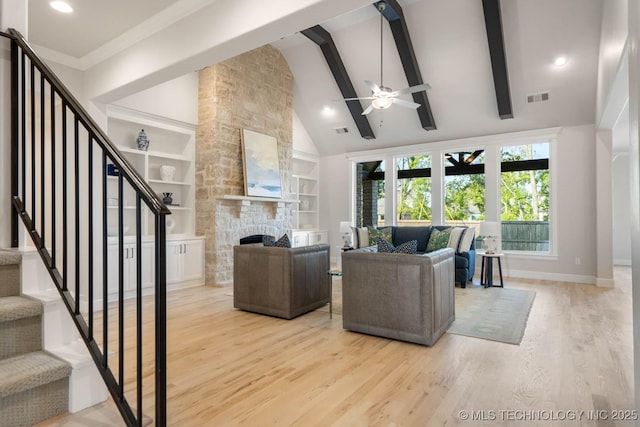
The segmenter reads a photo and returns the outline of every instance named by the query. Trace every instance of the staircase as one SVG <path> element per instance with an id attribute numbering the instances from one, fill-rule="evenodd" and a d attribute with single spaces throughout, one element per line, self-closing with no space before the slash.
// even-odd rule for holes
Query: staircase
<path id="1" fill-rule="evenodd" d="M 69 400 L 69 378 L 73 369 L 68 363 L 43 350 L 42 324 L 43 314 L 43 303 L 20 295 L 21 289 L 21 254 L 7 251 L 0 251 L 0 426 L 29 426 L 67 411 Z"/>
<path id="2" fill-rule="evenodd" d="M 172 214 L 154 191 L 18 31 L 10 29 L 0 35 L 10 52 L 9 84 L 11 151 L 11 246 L 24 248 L 27 240 L 33 244 L 33 253 L 3 253 L 0 259 L 0 417 L 0 426 L 28 425 L 67 409 L 73 412 L 96 403 L 104 393 L 90 391 L 85 384 L 93 382 L 91 371 L 100 376 L 127 426 L 143 426 L 147 419 L 143 413 L 145 397 L 149 396 L 155 406 L 154 422 L 159 427 L 166 426 L 167 376 L 166 359 L 166 216 Z M 148 239 L 153 241 L 154 267 L 154 305 L 149 311 L 154 315 L 153 340 L 145 347 L 143 337 L 142 272 L 143 216 L 153 225 Z M 135 284 L 135 321 L 126 326 L 136 331 L 133 345 L 125 344 L 125 278 L 129 284 Z M 124 260 L 131 248 L 138 253 L 135 269 L 124 265 Z M 143 373 L 153 368 L 155 381 L 143 390 Z M 45 269 L 46 281 L 32 281 L 28 276 L 39 269 Z M 117 290 L 117 298 L 112 303 L 107 296 L 110 282 Z M 117 191 L 118 206 L 108 204 L 109 190 Z M 64 318 L 71 327 L 52 322 L 51 318 Z M 152 354 L 152 368 L 147 361 L 143 367 L 143 354 Z M 125 359 L 135 374 L 125 377 Z M 87 358 L 76 357 L 80 346 L 88 352 Z M 119 171 L 117 178 L 108 174 L 110 165 Z M 71 340 L 66 336 L 73 329 L 79 338 Z M 117 241 L 117 252 L 110 251 L 108 245 Z M 116 236 L 110 236 L 108 231 L 113 226 L 117 228 Z M 135 205 L 124 205 L 125 193 L 129 199 Z M 118 269 L 109 272 L 114 261 Z M 45 289 L 38 285 L 45 283 L 52 285 Z M 110 303 L 116 306 L 109 316 Z M 31 267 L 37 257 L 37 268 Z"/>

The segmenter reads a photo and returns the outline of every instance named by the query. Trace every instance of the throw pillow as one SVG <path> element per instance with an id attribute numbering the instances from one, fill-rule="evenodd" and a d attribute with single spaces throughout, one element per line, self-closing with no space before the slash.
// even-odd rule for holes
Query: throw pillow
<path id="1" fill-rule="evenodd" d="M 381 253 L 393 253 L 395 249 L 395 248 L 391 243 L 380 237 L 377 237 L 376 241 L 377 241 L 378 252 Z"/>
<path id="2" fill-rule="evenodd" d="M 427 252 L 429 252 L 447 247 L 451 233 L 451 229 L 440 230 L 433 228 L 427 246 Z"/>
<path id="3" fill-rule="evenodd" d="M 353 231 L 354 240 L 353 244 L 355 249 L 369 246 L 369 235 L 367 227 L 361 227 L 359 228 L 355 227 L 351 227 Z"/>
<path id="4" fill-rule="evenodd" d="M 397 247 L 394 247 L 393 244 L 380 237 L 377 237 L 378 252 L 383 253 L 392 253 L 413 254 L 417 254 L 417 248 L 418 240 L 413 240 L 409 241 L 402 244 Z"/>
<path id="5" fill-rule="evenodd" d="M 262 240 L 263 246 L 274 246 L 275 242 L 275 240 L 274 236 L 268 235 L 263 235 L 263 239 Z"/>
<path id="6" fill-rule="evenodd" d="M 287 248 L 291 248 L 291 243 L 289 238 L 287 234 L 285 233 L 281 238 L 276 241 L 275 241 L 273 246 L 278 247 Z"/>
<path id="7" fill-rule="evenodd" d="M 454 249 L 457 252 L 459 252 L 459 246 L 464 233 L 465 233 L 466 228 L 464 227 L 453 227 L 451 230 L 450 236 L 447 247 Z"/>
<path id="8" fill-rule="evenodd" d="M 369 242 L 368 246 L 373 246 L 377 244 L 377 237 L 380 237 L 388 241 L 392 241 L 392 231 L 391 227 L 376 228 L 369 226 L 367 228 L 368 230 Z"/>
<path id="9" fill-rule="evenodd" d="M 473 228 L 467 228 L 464 233 L 460 240 L 460 243 L 458 248 L 458 252 L 462 253 L 463 252 L 468 252 L 471 248 L 473 242 L 475 238 L 475 229 Z"/>
<path id="10" fill-rule="evenodd" d="M 407 242 L 403 243 L 395 248 L 395 252 L 398 253 L 411 254 L 415 254 L 417 253 L 417 249 L 418 241 L 416 240 L 412 240 Z"/>

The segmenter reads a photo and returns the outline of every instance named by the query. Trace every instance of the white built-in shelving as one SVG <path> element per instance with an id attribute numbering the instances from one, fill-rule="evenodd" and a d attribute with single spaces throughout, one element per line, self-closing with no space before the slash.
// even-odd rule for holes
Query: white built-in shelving
<path id="1" fill-rule="evenodd" d="M 317 156 L 310 154 L 294 151 L 293 156 L 293 165 L 291 185 L 291 191 L 292 195 L 298 202 L 294 208 L 293 223 L 293 229 L 292 233 L 294 246 L 302 246 L 328 242 L 328 233 L 324 230 L 319 230 L 319 173 L 318 175 L 319 164 Z"/>

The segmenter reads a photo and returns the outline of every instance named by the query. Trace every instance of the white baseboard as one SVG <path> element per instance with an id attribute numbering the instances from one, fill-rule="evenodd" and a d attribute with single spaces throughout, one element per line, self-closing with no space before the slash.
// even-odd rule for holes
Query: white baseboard
<path id="1" fill-rule="evenodd" d="M 600 287 L 611 288 L 615 287 L 615 283 L 614 279 L 597 278 L 596 283 L 597 286 Z"/>
<path id="2" fill-rule="evenodd" d="M 614 265 L 625 266 L 631 266 L 632 264 L 632 263 L 631 259 L 614 259 L 613 261 Z"/>
<path id="3" fill-rule="evenodd" d="M 596 285 L 598 279 L 594 276 L 567 274 L 547 272 L 535 271 L 513 270 L 505 270 L 504 273 L 505 277 L 521 278 L 525 279 L 542 280 L 576 283 Z"/>
<path id="4" fill-rule="evenodd" d="M 233 280 L 229 280 L 225 281 L 220 281 L 216 282 L 214 286 L 217 287 L 232 287 L 233 285 Z"/>

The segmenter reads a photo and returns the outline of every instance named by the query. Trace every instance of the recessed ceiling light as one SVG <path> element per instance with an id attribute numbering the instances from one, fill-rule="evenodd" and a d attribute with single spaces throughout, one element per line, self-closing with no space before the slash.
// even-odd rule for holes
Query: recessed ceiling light
<path id="1" fill-rule="evenodd" d="M 568 60 L 566 56 L 557 56 L 554 61 L 554 65 L 561 67 L 567 64 Z"/>
<path id="2" fill-rule="evenodd" d="M 325 106 L 322 110 L 322 114 L 326 117 L 331 117 L 335 115 L 335 110 L 331 107 L 329 106 Z"/>
<path id="3" fill-rule="evenodd" d="M 50 2 L 50 6 L 57 11 L 64 13 L 69 13 L 73 12 L 73 9 L 67 2 L 59 0 L 55 0 Z"/>

